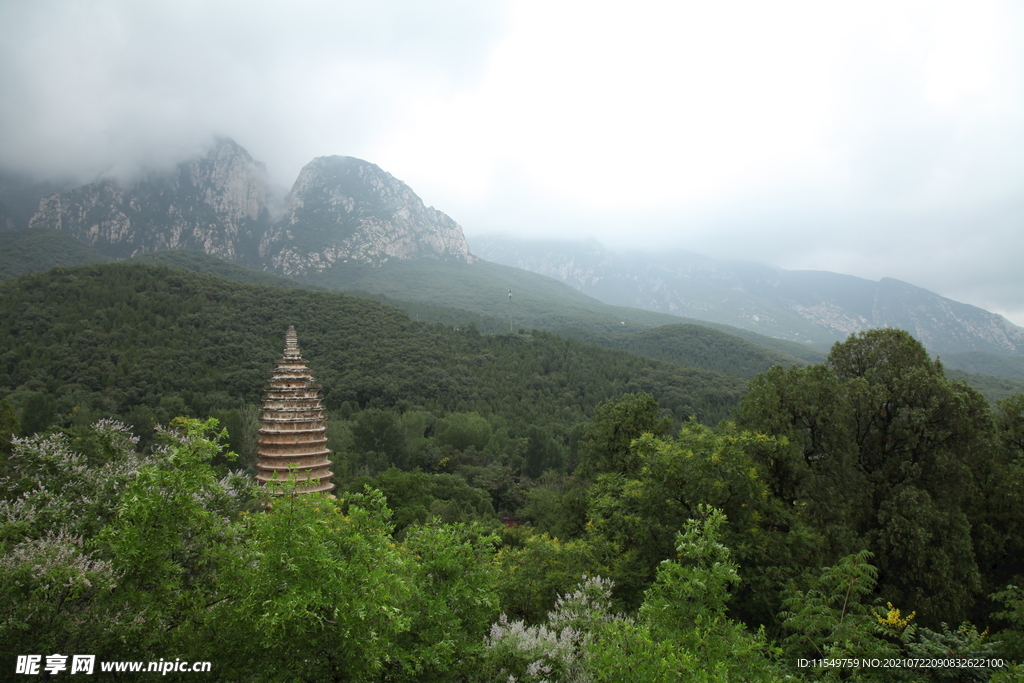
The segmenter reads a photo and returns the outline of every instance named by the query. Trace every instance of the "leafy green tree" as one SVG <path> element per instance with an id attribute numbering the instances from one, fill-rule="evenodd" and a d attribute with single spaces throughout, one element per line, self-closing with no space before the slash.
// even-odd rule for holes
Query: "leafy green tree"
<path id="1" fill-rule="evenodd" d="M 982 500 L 975 512 L 973 535 L 980 565 L 983 570 L 987 590 L 995 591 L 1009 584 L 1018 582 L 1017 576 L 1024 576 L 1024 483 L 1024 394 L 1018 393 L 998 403 L 995 416 L 997 448 L 993 452 L 989 468 L 975 472 L 982 495 Z"/>
<path id="2" fill-rule="evenodd" d="M 111 556 L 114 568 L 119 576 L 116 600 L 136 615 L 130 634 L 137 649 L 159 656 L 170 643 L 193 644 L 190 637 L 196 616 L 202 617 L 204 606 L 220 599 L 215 584 L 229 561 L 228 552 L 236 539 L 235 513 L 250 481 L 219 481 L 209 463 L 222 451 L 219 442 L 224 436 L 213 419 L 204 422 L 183 418 L 173 423 L 151 463 L 141 466 L 119 500 L 116 517 L 97 536 L 97 544 Z"/>
<path id="3" fill-rule="evenodd" d="M 755 454 L 769 455 L 784 449 L 784 442 L 764 435 L 742 431 L 725 422 L 717 432 L 692 420 L 686 423 L 676 438 L 658 438 L 648 434 L 636 440 L 630 450 L 635 472 L 631 477 L 616 473 L 600 475 L 590 488 L 588 538 L 593 546 L 605 550 L 608 575 L 616 581 L 618 595 L 629 607 L 639 605 L 644 590 L 651 584 L 660 561 L 675 555 L 675 538 L 685 521 L 699 516 L 700 505 L 711 505 L 723 510 L 729 521 L 722 533 L 727 543 L 745 565 L 746 577 L 751 584 L 747 592 L 746 615 L 752 610 L 763 615 L 775 599 L 775 587 L 788 569 L 778 570 L 779 565 L 791 565 L 808 552 L 803 548 L 810 543 L 792 509 L 784 509 L 771 497 Z"/>
<path id="4" fill-rule="evenodd" d="M 321 494 L 286 495 L 273 501 L 270 511 L 245 516 L 243 537 L 233 550 L 231 563 L 221 573 L 216 587 L 222 598 L 203 611 L 203 626 L 196 634 L 233 644 L 229 651 L 218 647 L 218 661 L 237 678 L 254 681 L 332 680 L 374 680 L 395 655 L 395 638 L 409 630 L 413 616 L 402 608 L 409 603 L 413 589 L 401 551 L 393 541 L 384 498 L 377 492 L 369 491 L 333 500 Z"/>
<path id="5" fill-rule="evenodd" d="M 503 543 L 494 557 L 500 572 L 499 589 L 501 610 L 510 616 L 532 623 L 538 623 L 555 603 L 559 595 L 568 593 L 579 581 L 581 576 L 597 573 L 593 548 L 583 539 L 563 541 L 542 533 L 537 533 L 528 527 L 502 531 Z"/>
<path id="6" fill-rule="evenodd" d="M 675 643 L 693 655 L 693 669 L 720 675 L 722 680 L 777 681 L 781 672 L 770 660 L 776 655 L 769 646 L 763 629 L 755 634 L 748 633 L 744 625 L 729 618 L 726 611 L 731 591 L 740 581 L 738 566 L 732 558 L 730 551 L 721 541 L 727 519 L 721 510 L 702 503 L 696 510 L 702 519 L 691 519 L 686 522 L 684 531 L 677 536 L 676 559 L 665 561 L 659 566 L 655 582 L 646 592 L 638 614 L 639 620 L 650 628 L 652 636 L 658 641 Z"/>
<path id="7" fill-rule="evenodd" d="M 926 679 L 939 683 L 950 681 L 989 681 L 998 667 L 979 665 L 983 662 L 989 662 L 998 658 L 998 650 L 999 644 L 988 637 L 988 631 L 981 632 L 969 622 L 965 622 L 953 631 L 944 623 L 938 632 L 923 627 L 919 628 L 910 627 L 905 649 L 907 657 L 926 659 L 954 659 L 974 661 L 978 664 L 966 670 L 955 667 L 939 667 L 926 671 Z"/>
<path id="8" fill-rule="evenodd" d="M 32 392 L 24 400 L 20 421 L 24 435 L 29 435 L 43 431 L 50 427 L 57 418 L 57 409 L 56 402 L 53 397 L 47 393 L 39 392 Z"/>
<path id="9" fill-rule="evenodd" d="M 805 589 L 791 588 L 784 601 L 785 609 L 780 615 L 784 628 L 789 634 L 783 642 L 792 662 L 801 659 L 819 662 L 823 660 L 855 660 L 894 657 L 900 653 L 899 648 L 884 637 L 891 634 L 882 624 L 878 614 L 872 607 L 871 598 L 878 571 L 869 561 L 872 556 L 868 550 L 844 558 L 836 565 L 825 568 Z M 843 680 L 854 674 L 859 679 L 889 680 L 869 667 L 858 666 L 836 667 L 818 665 L 813 670 L 825 680 Z M 891 677 L 892 672 L 882 672 Z"/>
<path id="10" fill-rule="evenodd" d="M 495 537 L 478 526 L 432 524 L 413 526 L 400 546 L 408 559 L 408 578 L 412 591 L 401 611 L 411 617 L 409 629 L 398 634 L 383 676 L 386 681 L 453 681 L 471 678 L 483 650 L 482 635 L 498 613 L 497 568 L 493 561 Z"/>
<path id="11" fill-rule="evenodd" d="M 1004 447 L 1012 457 L 1019 459 L 1024 456 L 1024 393 L 1019 392 L 998 402 L 998 411 L 996 419 L 997 432 L 1001 442 Z"/>
<path id="12" fill-rule="evenodd" d="M 491 437 L 492 433 L 491 425 L 485 418 L 474 412 L 467 413 L 453 413 L 436 421 L 434 428 L 434 438 L 439 444 L 448 445 L 459 451 L 464 451 L 472 448 L 478 451 L 483 451 Z"/>
<path id="13" fill-rule="evenodd" d="M 547 470 L 561 471 L 564 461 L 563 449 L 548 430 L 532 424 L 527 431 L 527 442 L 523 472 L 527 476 L 531 478 L 538 478 Z"/>
<path id="14" fill-rule="evenodd" d="M 382 492 L 393 515 L 392 520 L 396 534 L 400 536 L 409 526 L 433 521 L 496 524 L 495 512 L 486 493 L 471 486 L 458 475 L 417 471 L 405 472 L 393 467 L 375 477 L 354 479 L 345 488 L 351 492 L 359 492 L 367 486 Z"/>
<path id="15" fill-rule="evenodd" d="M 544 621 L 531 624 L 502 615 L 491 627 L 484 657 L 485 680 L 558 681 L 662 681 L 697 680 L 709 682 L 748 681 L 774 682 L 782 678 L 783 671 L 773 660 L 778 654 L 767 645 L 763 632 L 749 634 L 742 624 L 730 620 L 724 611 L 730 589 L 738 580 L 737 567 L 718 535 L 726 519 L 719 510 L 701 506 L 702 521 L 690 520 L 679 538 L 678 557 L 660 565 L 656 582 L 648 591 L 636 617 L 614 612 L 611 580 L 585 575 L 574 589 L 561 593 Z"/>
<path id="16" fill-rule="evenodd" d="M 13 451 L 13 439 L 17 437 L 20 433 L 21 427 L 14 408 L 8 400 L 4 399 L 0 401 L 0 475 L 6 470 L 7 460 Z"/>
<path id="17" fill-rule="evenodd" d="M 928 623 L 963 620 L 983 588 L 973 540 L 986 522 L 980 504 L 985 481 L 991 479 L 993 420 L 985 398 L 965 385 L 947 380 L 940 363 L 930 361 L 923 347 L 905 331 L 885 329 L 860 333 L 833 347 L 825 365 L 787 370 L 776 368 L 754 379 L 740 409 L 740 427 L 787 437 L 791 447 L 764 460 L 774 494 L 804 511 L 806 521 L 828 542 L 825 563 L 866 548 L 874 553 L 879 573 L 879 589 L 884 598 L 898 604 L 912 604 Z"/>
<path id="18" fill-rule="evenodd" d="M 369 474 L 373 475 L 387 468 L 389 464 L 404 467 L 407 454 L 405 430 L 399 420 L 398 416 L 394 411 L 372 408 L 359 412 L 352 427 L 353 445 L 355 450 L 366 458 L 364 462 Z M 372 454 L 377 454 L 381 458 L 373 459 Z"/>
<path id="19" fill-rule="evenodd" d="M 1001 655 L 1024 665 L 1024 589 L 1020 585 L 1010 584 L 990 597 L 1003 607 L 992 615 L 1007 625 L 997 635 Z"/>
<path id="20" fill-rule="evenodd" d="M 24 651 L 87 651 L 111 659 L 168 655 L 164 648 L 177 643 L 184 651 L 191 648 L 190 630 L 194 617 L 212 594 L 220 553 L 231 540 L 230 510 L 236 507 L 239 490 L 212 477 L 204 460 L 220 448 L 204 435 L 214 423 L 187 422 L 165 436 L 164 447 L 146 458 L 136 452 L 136 441 L 122 424 L 103 420 L 90 429 L 73 429 L 74 438 L 58 433 L 26 439 L 14 449 L 11 474 L 2 480 L 0 551 L 0 591 L 9 610 L 0 617 L 0 642 Z"/>
<path id="21" fill-rule="evenodd" d="M 527 503 L 520 511 L 520 518 L 529 522 L 538 530 L 560 539 L 569 539 L 582 537 L 585 533 L 588 519 L 588 489 L 577 477 L 551 472 L 547 472 L 537 481 L 534 486 L 525 492 Z"/>
<path id="22" fill-rule="evenodd" d="M 638 468 L 638 462 L 630 447 L 633 441 L 647 432 L 661 437 L 667 435 L 671 427 L 671 418 L 659 418 L 659 405 L 651 394 L 637 394 L 627 394 L 616 400 L 609 400 L 595 408 L 592 421 L 585 431 L 579 445 L 580 462 L 577 473 L 583 476 L 592 476 L 602 473 L 634 474 Z"/>

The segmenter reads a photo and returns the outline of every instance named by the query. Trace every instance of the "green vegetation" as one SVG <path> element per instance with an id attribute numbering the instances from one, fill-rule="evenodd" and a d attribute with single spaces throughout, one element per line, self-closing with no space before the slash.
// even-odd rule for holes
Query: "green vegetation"
<path id="1" fill-rule="evenodd" d="M 60 266 L 73 266 L 111 261 L 94 249 L 83 244 L 66 233 L 50 228 L 37 227 L 23 230 L 0 230 L 0 280 L 7 279 Z"/>
<path id="2" fill-rule="evenodd" d="M 778 364 L 746 382 L 741 378 L 774 357 L 727 338 L 708 348 L 703 332 L 684 326 L 628 333 L 618 340 L 671 358 L 713 363 L 736 353 L 718 374 L 541 332 L 490 335 L 419 322 L 380 302 L 338 294 L 249 284 L 148 264 L 107 264 L 57 270 L 0 282 L 0 661 L 6 667 L 26 653 L 93 653 L 102 661 L 175 659 L 213 662 L 210 681 L 872 681 L 1019 680 L 1024 652 L 1024 393 L 1013 394 L 995 405 L 947 373 L 908 334 L 895 330 L 868 331 L 834 347 L 823 365 Z M 304 356 L 323 387 L 337 487 L 334 498 L 317 494 L 269 499 L 251 481 L 258 404 L 287 324 L 295 324 Z M 896 669 L 864 666 L 864 657 L 986 658 L 983 666 Z M 849 660 L 839 666 L 821 666 L 822 658 Z"/>
<path id="3" fill-rule="evenodd" d="M 389 262 L 380 267 L 343 265 L 304 280 L 340 291 L 359 290 L 385 296 L 396 301 L 411 300 L 435 306 L 449 307 L 504 321 L 504 331 L 508 331 L 508 289 L 513 291 L 512 315 L 513 329 L 533 329 L 554 330 L 572 328 L 602 331 L 643 328 L 680 322 L 675 316 L 604 304 L 557 281 L 518 269 L 481 261 L 471 264 L 423 259 Z"/>
<path id="4" fill-rule="evenodd" d="M 210 275 L 237 282 L 285 288 L 298 288 L 322 290 L 315 286 L 302 284 L 290 279 L 262 271 L 244 267 L 194 250 L 179 249 L 146 253 L 131 258 L 128 262 L 158 265 Z"/>
<path id="5" fill-rule="evenodd" d="M 1024 380 L 1008 378 L 1004 376 L 997 376 L 978 374 L 957 369 L 948 369 L 945 374 L 951 379 L 964 382 L 982 394 L 993 404 L 1007 398 L 1016 393 L 1024 391 Z"/>
<path id="6" fill-rule="evenodd" d="M 940 358 L 948 368 L 952 368 L 966 372 L 1006 378 L 1024 379 L 1024 357 L 1018 356 L 1006 356 L 980 351 L 944 354 Z"/>
<path id="7" fill-rule="evenodd" d="M 746 341 L 736 336 L 691 323 L 662 326 L 638 332 L 617 335 L 569 331 L 562 334 L 572 338 L 606 347 L 624 350 L 639 356 L 672 362 L 693 367 L 698 367 L 745 379 L 749 379 L 776 365 L 803 365 L 807 363 L 796 357 Z"/>
<path id="8" fill-rule="evenodd" d="M 112 264 L 49 271 L 0 284 L 0 387 L 0 398 L 7 398 L 17 410 L 25 433 L 43 430 L 50 424 L 87 424 L 98 417 L 119 417 L 136 426 L 147 444 L 154 425 L 181 415 L 204 417 L 221 410 L 220 419 L 240 421 L 242 411 L 260 401 L 268 374 L 281 350 L 281 332 L 291 323 L 299 330 L 301 346 L 324 390 L 324 404 L 335 421 L 331 442 L 345 473 L 375 475 L 395 463 L 445 471 L 464 466 L 481 468 L 480 478 L 493 463 L 475 463 L 482 451 L 517 473 L 525 463 L 532 476 L 573 461 L 573 435 L 599 402 L 628 392 L 649 391 L 672 418 L 681 422 L 694 415 L 710 424 L 724 418 L 738 403 L 744 383 L 723 375 L 640 358 L 541 333 L 493 336 L 412 322 L 400 311 L 371 301 L 338 294 L 247 285 L 183 271 L 138 264 Z M 434 423 L 454 413 L 474 413 L 489 423 L 493 434 L 485 447 L 432 438 Z M 422 412 L 422 423 L 402 426 L 398 440 L 386 438 L 392 423 Z"/>

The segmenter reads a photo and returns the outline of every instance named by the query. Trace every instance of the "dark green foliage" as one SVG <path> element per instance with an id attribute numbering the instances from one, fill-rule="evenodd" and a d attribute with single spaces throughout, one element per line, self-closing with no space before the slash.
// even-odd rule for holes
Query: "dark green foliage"
<path id="1" fill-rule="evenodd" d="M 215 662 L 208 681 L 370 681 L 465 680 L 497 608 L 493 536 L 478 526 L 437 524 L 409 530 L 404 541 L 396 541 L 382 495 L 372 490 L 329 498 L 321 495 L 285 496 L 253 507 L 251 481 L 217 477 L 209 462 L 220 450 L 214 422 L 182 420 L 158 436 L 159 448 L 142 458 L 121 426 L 105 421 L 71 439 L 59 434 L 31 439 L 17 447 L 11 475 L 0 478 L 0 659 L 13 672 L 15 657 L 29 653 L 93 653 L 101 680 L 100 662 L 114 660 L 187 660 Z M 74 444 L 85 445 L 89 455 L 74 450 Z"/>
<path id="2" fill-rule="evenodd" d="M 826 539 L 830 560 L 867 548 L 876 554 L 880 594 L 895 603 L 914 607 L 927 624 L 965 619 L 983 588 L 974 538 L 1001 535 L 980 503 L 993 466 L 992 418 L 986 401 L 968 386 L 945 379 L 941 365 L 930 361 L 923 347 L 905 332 L 888 329 L 857 334 L 833 349 L 826 364 L 805 369 L 775 369 L 755 379 L 741 409 L 742 426 L 788 437 L 792 445 L 788 452 L 765 461 L 774 493 L 788 503 L 806 507 L 806 521 Z"/>
<path id="3" fill-rule="evenodd" d="M 807 363 L 795 357 L 742 339 L 737 336 L 695 324 L 675 324 L 624 334 L 607 334 L 567 331 L 566 335 L 586 342 L 626 351 L 644 357 L 678 363 L 684 365 L 713 371 L 748 380 L 775 365 L 803 365 Z"/>
<path id="4" fill-rule="evenodd" d="M 951 379 L 961 381 L 967 384 L 982 394 L 993 404 L 1017 393 L 1024 392 L 1024 380 L 1002 376 L 995 376 L 975 373 L 957 369 L 946 369 L 946 375 Z"/>
<path id="5" fill-rule="evenodd" d="M 468 522 L 484 522 L 492 525 L 496 522 L 495 512 L 488 494 L 467 484 L 463 478 L 456 475 L 440 473 L 426 473 L 421 471 L 403 472 L 396 468 L 391 468 L 377 476 L 356 478 L 344 487 L 351 492 L 362 491 L 366 485 L 382 492 L 390 509 L 394 512 L 394 523 L 396 532 L 401 532 L 410 525 L 423 523 L 433 520 L 445 523 Z"/>
<path id="6" fill-rule="evenodd" d="M 1024 357 L 999 355 L 982 351 L 972 351 L 968 352 L 942 354 L 941 359 L 947 367 L 970 373 L 1013 379 L 1024 380 Z"/>
<path id="7" fill-rule="evenodd" d="M 530 438 L 530 425 L 543 425 L 555 442 L 565 445 L 571 432 L 599 402 L 632 391 L 654 391 L 661 405 L 683 420 L 692 414 L 712 422 L 722 418 L 735 406 L 743 387 L 739 381 L 720 375 L 637 358 L 545 334 L 488 336 L 413 323 L 401 311 L 369 301 L 336 294 L 245 285 L 158 266 L 114 264 L 56 270 L 2 283 L 0 293 L 0 393 L 21 410 L 38 393 L 54 400 L 57 420 L 66 420 L 75 407 L 99 414 L 127 416 L 136 406 L 147 406 L 159 424 L 181 415 L 202 415 L 258 403 L 280 349 L 282 331 L 291 323 L 298 328 L 301 347 L 323 389 L 324 402 L 330 414 L 346 404 L 364 409 L 424 409 L 439 416 L 457 412 L 504 416 L 508 438 Z M 557 466 L 558 456 L 548 452 L 540 467 Z M 400 459 L 402 453 L 389 447 L 382 452 Z"/>
<path id="8" fill-rule="evenodd" d="M 698 517 L 702 505 L 712 505 L 728 514 L 729 524 L 722 529 L 723 538 L 742 565 L 745 585 L 738 610 L 746 618 L 768 623 L 773 616 L 777 584 L 793 574 L 790 565 L 802 563 L 808 556 L 806 532 L 791 508 L 782 505 L 768 493 L 763 471 L 757 462 L 784 452 L 785 444 L 776 439 L 739 430 L 727 422 L 716 431 L 691 421 L 673 438 L 646 434 L 633 442 L 630 451 L 632 470 L 600 475 L 589 489 L 588 521 L 584 537 L 608 555 L 602 572 L 616 581 L 618 596 L 630 607 L 638 604 L 644 589 L 651 583 L 659 563 L 672 556 L 676 535 L 687 519 Z"/>
<path id="9" fill-rule="evenodd" d="M 999 649 L 1002 655 L 1019 663 L 1024 662 L 1024 589 L 1018 584 L 1008 584 L 1002 590 L 990 596 L 1000 607 L 992 616 L 1008 626 L 1003 629 L 998 638 L 1000 642 Z"/>
<path id="10" fill-rule="evenodd" d="M 642 393 L 626 395 L 616 400 L 611 400 L 600 405 L 595 409 L 593 419 L 586 429 L 580 443 L 579 452 L 580 463 L 577 472 L 583 477 L 605 473 L 636 474 L 640 461 L 635 451 L 631 447 L 633 441 L 646 433 L 665 437 L 671 428 L 671 419 L 659 416 L 660 411 L 658 403 L 651 394 Z"/>
<path id="11" fill-rule="evenodd" d="M 376 467 L 373 463 L 393 463 L 401 467 L 405 467 L 407 458 L 406 443 L 406 435 L 396 411 L 371 408 L 358 413 L 352 426 L 353 446 L 356 452 L 370 459 L 361 464 L 371 473 L 376 473 L 377 469 L 385 469 Z M 378 456 L 375 460 L 372 456 Z"/>
<path id="12" fill-rule="evenodd" d="M 83 244 L 66 233 L 47 227 L 36 227 L 23 230 L 0 230 L 0 280 L 11 278 L 60 266 L 73 266 L 110 261 L 108 257 L 102 255 L 94 249 Z"/>
<path id="13" fill-rule="evenodd" d="M 56 415 L 56 403 L 52 395 L 42 392 L 30 392 L 23 396 L 20 422 L 24 434 L 29 435 L 44 431 L 50 426 Z"/>
<path id="14" fill-rule="evenodd" d="M 146 253 L 131 258 L 127 262 L 143 263 L 187 270 L 208 275 L 212 275 L 232 281 L 291 289 L 299 288 L 316 290 L 323 289 L 312 285 L 299 283 L 294 280 L 260 270 L 248 268 L 208 255 L 201 251 L 179 249 Z"/>
<path id="15" fill-rule="evenodd" d="M 842 659 L 859 661 L 863 658 L 898 657 L 899 649 L 884 637 L 885 632 L 871 603 L 878 570 L 870 562 L 872 554 L 866 550 L 843 558 L 835 565 L 824 568 L 819 575 L 811 578 L 806 588 L 790 588 L 784 601 L 785 609 L 779 616 L 788 635 L 784 641 L 788 655 L 793 659 L 801 658 L 809 660 Z M 840 680 L 853 674 L 878 675 L 870 680 L 886 680 L 890 672 L 874 672 L 868 667 L 847 665 L 832 667 L 814 666 L 815 673 L 827 680 Z"/>
<path id="16" fill-rule="evenodd" d="M 10 402 L 6 400 L 0 400 L 0 472 L 8 456 L 12 453 L 13 439 L 18 436 L 21 430 L 21 426 L 16 413 Z"/>
<path id="17" fill-rule="evenodd" d="M 454 449 L 464 451 L 473 448 L 482 452 L 490 440 L 492 433 L 492 428 L 489 422 L 477 413 L 460 413 L 456 412 L 440 419 L 435 423 L 434 428 L 435 441 L 440 444 L 450 446 Z"/>

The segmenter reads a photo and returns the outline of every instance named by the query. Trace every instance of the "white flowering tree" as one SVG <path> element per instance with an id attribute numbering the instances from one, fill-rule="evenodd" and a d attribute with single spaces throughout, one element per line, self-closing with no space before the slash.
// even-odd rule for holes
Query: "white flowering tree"
<path id="1" fill-rule="evenodd" d="M 636 617 L 612 612 L 612 581 L 596 577 L 585 578 L 576 590 L 560 597 L 544 624 L 531 625 L 502 616 L 486 639 L 490 679 L 539 683 L 569 682 L 660 681 L 698 680 L 713 683 L 732 681 L 770 682 L 782 679 L 782 672 L 775 661 L 779 652 L 769 647 L 763 633 L 750 634 L 743 625 L 728 618 L 725 611 L 730 589 L 739 579 L 728 549 L 719 540 L 725 516 L 719 509 L 700 505 L 701 520 L 690 520 L 677 540 L 677 559 L 663 561 Z"/>
<path id="2" fill-rule="evenodd" d="M 56 434 L 17 441 L 0 491 L 0 665 L 12 664 L 18 655 L 93 654 L 101 661 L 174 659 L 214 662 L 209 680 L 284 681 L 376 681 L 461 680 L 483 650 L 482 638 L 498 609 L 493 537 L 477 527 L 439 525 L 409 529 L 403 542 L 396 542 L 384 496 L 373 489 L 336 499 L 325 495 L 266 497 L 244 477 L 217 477 L 209 462 L 222 451 L 215 421 L 180 420 L 161 432 L 151 457 L 137 454 L 135 440 L 124 425 L 106 420 L 74 437 Z"/>

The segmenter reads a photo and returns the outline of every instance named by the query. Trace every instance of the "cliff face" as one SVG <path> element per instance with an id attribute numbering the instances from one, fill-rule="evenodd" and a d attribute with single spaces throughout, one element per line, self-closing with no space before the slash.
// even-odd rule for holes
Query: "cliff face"
<path id="1" fill-rule="evenodd" d="M 391 259 L 401 260 L 427 258 L 468 262 L 474 261 L 460 226 L 445 214 L 425 205 L 408 186 L 374 164 L 350 157 L 319 157 L 303 168 L 286 200 L 284 217 L 265 233 L 259 247 L 260 255 L 272 270 L 287 275 L 304 275 L 322 271 L 339 262 L 380 265 Z"/>
<path id="2" fill-rule="evenodd" d="M 124 258 L 147 252 L 170 249 L 193 249 L 233 261 L 249 262 L 260 236 L 269 224 L 265 195 L 265 169 L 251 158 L 245 150 L 230 140 L 220 140 L 205 157 L 181 163 L 171 172 L 151 174 L 124 188 L 115 180 L 107 179 L 45 197 L 29 225 L 51 227 L 65 231 L 108 256 Z"/>
<path id="3" fill-rule="evenodd" d="M 284 217 L 272 223 L 267 208 L 266 169 L 233 141 L 222 139 L 203 157 L 180 163 L 173 171 L 147 176 L 125 187 L 113 180 L 104 180 L 44 197 L 29 225 L 51 227 L 67 232 L 106 255 L 117 258 L 170 249 L 194 249 L 235 262 L 288 275 L 315 274 L 339 262 L 379 265 L 391 259 L 437 258 L 473 261 L 460 226 L 444 214 L 426 206 L 407 185 L 373 164 L 349 157 L 322 157 L 305 166 L 287 198 Z"/>

